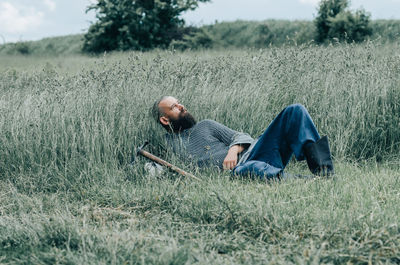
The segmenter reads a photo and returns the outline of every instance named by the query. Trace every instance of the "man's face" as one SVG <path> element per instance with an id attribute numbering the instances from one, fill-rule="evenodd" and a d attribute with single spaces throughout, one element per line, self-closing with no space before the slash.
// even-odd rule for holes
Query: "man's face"
<path id="1" fill-rule="evenodd" d="M 160 121 L 163 125 L 172 127 L 173 131 L 177 132 L 193 127 L 196 123 L 195 119 L 177 99 L 173 97 L 168 97 L 159 102 L 159 107 L 164 115 L 160 117 Z"/>

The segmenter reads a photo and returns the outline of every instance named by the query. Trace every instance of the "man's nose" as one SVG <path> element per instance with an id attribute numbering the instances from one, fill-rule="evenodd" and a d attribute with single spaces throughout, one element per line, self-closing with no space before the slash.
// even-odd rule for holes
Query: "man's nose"
<path id="1" fill-rule="evenodd" d="M 185 109 L 184 105 L 180 104 L 177 105 L 177 106 L 180 111 L 186 110 Z"/>

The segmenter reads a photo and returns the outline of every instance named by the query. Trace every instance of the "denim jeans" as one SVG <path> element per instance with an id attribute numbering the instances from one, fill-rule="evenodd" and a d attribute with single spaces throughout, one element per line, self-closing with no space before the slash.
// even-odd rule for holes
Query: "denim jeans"
<path id="1" fill-rule="evenodd" d="M 300 104 L 294 104 L 285 108 L 271 123 L 262 135 L 258 139 L 255 145 L 250 151 L 248 158 L 240 164 L 234 168 L 233 173 L 237 175 L 249 175 L 256 177 L 270 179 L 278 176 L 282 174 L 292 155 L 294 154 L 297 160 L 304 160 L 303 146 L 308 143 L 316 142 L 320 137 L 314 124 L 306 108 Z"/>

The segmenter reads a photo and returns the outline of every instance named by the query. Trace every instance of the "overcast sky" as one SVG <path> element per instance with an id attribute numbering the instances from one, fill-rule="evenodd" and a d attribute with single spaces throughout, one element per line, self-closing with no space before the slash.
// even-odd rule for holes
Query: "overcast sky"
<path id="1" fill-rule="evenodd" d="M 13 42 L 21 40 L 35 40 L 48 37 L 82 33 L 86 31 L 90 25 L 90 22 L 95 22 L 95 17 L 93 12 L 86 14 L 85 12 L 87 5 L 96 0 L 0 0 L 0 44 L 4 42 Z M 189 25 L 197 25 L 210 24 L 216 21 L 233 21 L 238 19 L 249 20 L 282 19 L 288 19 L 293 20 L 298 19 L 307 20 L 311 20 L 315 17 L 318 0 L 212 0 L 212 3 L 201 4 L 197 10 L 186 13 L 183 17 Z M 361 7 L 372 14 L 372 19 L 400 19 L 400 0 L 351 0 L 351 9 L 355 10 Z"/>

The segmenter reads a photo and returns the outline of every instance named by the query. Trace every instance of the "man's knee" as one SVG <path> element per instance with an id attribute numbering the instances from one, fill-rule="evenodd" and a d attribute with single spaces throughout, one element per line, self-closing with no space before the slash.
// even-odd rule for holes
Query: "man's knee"
<path id="1" fill-rule="evenodd" d="M 292 104 L 287 107 L 286 110 L 302 113 L 307 112 L 307 110 L 303 105 L 299 103 L 294 103 L 296 104 Z"/>

